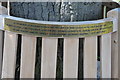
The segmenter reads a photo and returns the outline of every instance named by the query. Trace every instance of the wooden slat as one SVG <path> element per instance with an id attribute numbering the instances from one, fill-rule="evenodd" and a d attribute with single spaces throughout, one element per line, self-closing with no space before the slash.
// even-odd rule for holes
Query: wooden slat
<path id="1" fill-rule="evenodd" d="M 21 63 L 20 74 L 20 78 L 34 78 L 35 64 L 36 50 L 36 37 L 32 36 L 27 36 L 23 35 L 22 37 L 22 41 L 21 54 Z"/>
<path id="2" fill-rule="evenodd" d="M 84 73 L 83 71 L 84 75 L 84 78 L 97 78 L 97 36 L 93 37 L 86 37 L 84 43 L 84 61 L 83 59 L 84 63 Z"/>
<path id="3" fill-rule="evenodd" d="M 63 66 L 63 78 L 77 78 L 78 76 L 78 56 L 79 42 L 79 38 L 72 38 L 74 39 L 70 38 L 65 38 L 64 41 L 64 57 L 63 61 L 64 59 Z"/>
<path id="4" fill-rule="evenodd" d="M 41 61 L 41 78 L 55 78 L 56 76 L 56 68 L 57 54 L 57 47 L 58 39 L 54 38 L 55 39 L 47 38 L 42 38 L 42 54 L 41 58 L 42 56 Z"/>
<path id="5" fill-rule="evenodd" d="M 117 14 L 118 12 L 118 17 L 117 15 L 118 19 L 118 77 L 120 80 L 120 8 L 116 10 L 118 10 Z"/>
<path id="6" fill-rule="evenodd" d="M 112 48 L 111 51 L 112 49 L 111 54 L 112 61 L 111 66 L 111 71 L 112 69 L 111 73 L 112 73 L 111 77 L 114 78 L 118 78 L 118 32 L 114 32 L 113 34 L 112 32 L 112 40 L 111 45 L 112 43 L 111 48 Z"/>
<path id="7" fill-rule="evenodd" d="M 3 31 L 0 30 L 0 76 L 2 73 L 2 59 L 3 53 L 2 55 L 3 51 Z M 0 77 L 1 79 L 1 75 Z"/>
<path id="8" fill-rule="evenodd" d="M 0 75 L 3 75 L 2 74 L 2 62 L 3 50 L 3 44 L 4 40 L 3 42 L 3 36 L 4 34 L 2 30 L 0 30 Z M 2 7 L 1 5 L 2 3 L 0 1 L 0 15 L 5 14 L 7 14 L 7 9 Z M 4 28 L 3 27 L 3 23 L 4 25 L 3 20 L 3 16 L 0 16 L 0 29 Z M 1 76 L 0 77 L 1 79 Z"/>
<path id="9" fill-rule="evenodd" d="M 5 32 L 4 45 L 3 61 L 2 74 L 2 78 L 14 78 L 15 72 L 16 59 L 17 47 L 17 43 L 18 35 L 15 34 L 10 32 Z"/>
<path id="10" fill-rule="evenodd" d="M 3 75 L 2 74 L 2 63 L 3 51 L 3 44 L 4 43 L 3 39 L 4 41 L 3 36 L 4 34 L 2 30 L 0 30 L 0 75 Z M 4 24 L 3 20 L 3 16 L 1 15 L 3 15 L 7 14 L 5 15 L 9 14 L 7 13 L 7 9 L 1 5 L 4 3 L 0 2 L 0 16 L 1 14 L 0 19 L 0 29 L 3 29 L 3 24 Z M 2 76 L 0 76 L 1 79 Z"/>
<path id="11" fill-rule="evenodd" d="M 111 34 L 113 35 L 110 36 L 112 36 L 111 40 L 112 39 L 111 47 L 112 47 L 111 51 L 112 49 L 111 54 L 112 61 L 111 66 L 111 77 L 114 78 L 118 78 L 118 61 L 119 63 L 118 56 L 118 48 L 119 44 L 118 46 L 118 41 L 119 37 L 118 39 L 119 34 L 118 36 L 119 30 L 118 32 L 119 28 L 118 30 L 119 26 L 119 22 L 120 24 L 119 20 L 118 22 L 119 18 L 120 10 L 118 13 L 118 9 L 115 9 L 108 12 L 108 17 L 110 17 L 114 18 L 114 24 L 113 28 L 115 32 Z"/>
<path id="12" fill-rule="evenodd" d="M 101 59 L 100 57 L 101 63 L 101 78 L 111 78 L 111 33 L 103 35 L 101 37 L 101 54 L 100 52 L 101 55 Z"/>

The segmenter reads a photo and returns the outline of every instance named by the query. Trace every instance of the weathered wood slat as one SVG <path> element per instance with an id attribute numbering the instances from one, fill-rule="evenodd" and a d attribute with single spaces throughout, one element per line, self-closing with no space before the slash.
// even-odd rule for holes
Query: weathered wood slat
<path id="1" fill-rule="evenodd" d="M 111 61 L 112 59 L 111 66 L 111 77 L 114 78 L 118 78 L 118 32 L 114 32 L 116 33 L 112 33 L 112 37 L 111 48 Z"/>
<path id="2" fill-rule="evenodd" d="M 2 62 L 3 50 L 3 31 L 0 30 L 0 76 L 2 73 Z M 1 79 L 1 75 L 0 77 Z"/>
<path id="3" fill-rule="evenodd" d="M 2 62 L 3 50 L 3 41 L 4 43 L 3 39 L 4 41 L 3 36 L 4 34 L 2 30 L 0 30 L 0 76 L 2 73 Z M 7 9 L 1 6 L 2 4 L 0 1 L 0 14 L 7 14 Z M 4 25 L 3 20 L 3 16 L 0 16 L 0 29 L 3 28 L 3 23 Z M 1 75 L 0 77 L 1 79 Z"/>
<path id="4" fill-rule="evenodd" d="M 120 7 L 118 10 L 118 76 L 120 80 Z"/>
<path id="5" fill-rule="evenodd" d="M 97 36 L 93 37 L 86 37 L 84 43 L 84 61 L 83 59 L 84 63 L 84 73 L 83 71 L 84 75 L 84 78 L 97 78 Z"/>
<path id="6" fill-rule="evenodd" d="M 77 78 L 78 76 L 78 56 L 79 42 L 79 38 L 65 38 L 64 41 L 64 57 L 63 61 L 64 59 L 63 66 L 63 78 Z"/>
<path id="7" fill-rule="evenodd" d="M 18 35 L 14 33 L 10 32 L 6 32 L 5 30 L 4 43 L 3 58 L 2 73 L 1 79 L 2 78 L 14 78 L 15 77 L 15 73 L 16 59 L 17 47 Z M 0 10 L 1 8 L 1 12 L 0 13 L 3 14 L 9 15 L 9 14 L 8 10 L 10 9 L 6 9 L 6 8 L 1 6 Z M 2 23 L 1 30 L 3 27 L 2 28 L 3 24 Z M 2 16 L 1 17 L 2 19 Z"/>
<path id="8" fill-rule="evenodd" d="M 32 36 L 23 35 L 22 37 L 22 41 L 21 56 L 21 63 L 20 74 L 20 78 L 34 78 L 35 64 L 36 50 L 36 37 Z"/>
<path id="9" fill-rule="evenodd" d="M 17 43 L 18 35 L 15 34 L 11 32 L 5 32 L 4 45 L 3 60 L 2 74 L 2 78 L 14 78 L 15 72 L 16 59 L 17 47 Z"/>
<path id="10" fill-rule="evenodd" d="M 101 62 L 101 78 L 111 78 L 111 33 L 103 35 L 101 37 L 101 54 L 100 52 L 101 58 L 100 57 Z"/>
<path id="11" fill-rule="evenodd" d="M 108 17 L 111 17 L 115 19 L 113 29 L 117 32 L 112 33 L 111 36 L 111 41 L 112 39 L 111 46 L 111 60 L 112 58 L 111 67 L 111 77 L 114 78 L 118 78 L 118 61 L 119 63 L 118 58 L 118 45 L 119 47 L 118 42 L 118 35 L 119 37 L 118 32 L 118 27 L 119 29 L 118 25 L 119 27 L 119 23 L 118 19 L 119 21 L 119 16 L 118 9 L 115 9 L 108 12 Z"/>
<path id="12" fill-rule="evenodd" d="M 55 78 L 56 76 L 56 68 L 57 54 L 57 47 L 58 39 L 54 38 L 53 39 L 51 38 L 42 38 L 42 54 L 41 58 L 42 56 L 41 61 L 41 78 Z"/>

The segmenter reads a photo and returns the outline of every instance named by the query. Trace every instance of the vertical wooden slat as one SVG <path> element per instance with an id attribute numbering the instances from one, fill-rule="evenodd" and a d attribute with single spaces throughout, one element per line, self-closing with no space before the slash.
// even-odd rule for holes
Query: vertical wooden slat
<path id="1" fill-rule="evenodd" d="M 63 78 L 77 78 L 78 76 L 78 56 L 79 42 L 79 38 L 65 38 L 64 41 L 64 57 L 63 61 L 64 59 L 63 66 Z"/>
<path id="2" fill-rule="evenodd" d="M 58 39 L 54 38 L 53 39 L 49 38 L 42 38 L 42 54 L 41 58 L 42 56 L 41 61 L 41 78 L 55 78 L 56 76 L 56 68 L 57 54 L 57 47 Z"/>
<path id="3" fill-rule="evenodd" d="M 101 36 L 101 40 L 100 44 L 101 44 L 100 54 L 101 68 L 101 78 L 111 78 L 111 33 L 107 34 L 105 34 Z M 105 7 L 104 11 L 104 15 L 106 15 L 107 14 L 106 9 Z M 105 16 L 103 17 L 105 18 L 109 15 Z"/>
<path id="4" fill-rule="evenodd" d="M 2 59 L 3 53 L 2 55 L 3 51 L 3 31 L 0 30 L 0 77 L 1 79 L 2 69 Z"/>
<path id="5" fill-rule="evenodd" d="M 4 34 L 2 30 L 0 30 L 0 77 L 1 79 L 2 71 L 2 62 L 3 50 L 3 44 L 4 40 L 3 42 L 3 36 Z M 3 18 L 2 14 L 7 14 L 7 9 L 2 7 L 1 5 L 2 3 L 0 1 L 0 16 L 1 14 L 0 19 L 0 29 L 4 28 L 3 27 L 4 22 L 3 24 Z"/>
<path id="6" fill-rule="evenodd" d="M 18 35 L 15 34 L 10 32 L 5 32 L 4 45 L 3 60 L 2 74 L 2 78 L 14 78 L 15 72 L 16 58 L 17 47 L 17 43 Z"/>
<path id="7" fill-rule="evenodd" d="M 117 9 L 118 17 L 117 15 L 118 19 L 118 77 L 120 80 L 120 8 Z"/>
<path id="8" fill-rule="evenodd" d="M 105 34 L 101 36 L 101 54 L 100 52 L 101 55 L 101 59 L 100 57 L 101 63 L 101 78 L 111 78 L 111 33 L 107 34 Z"/>
<path id="9" fill-rule="evenodd" d="M 7 1 L 7 5 L 8 15 L 10 15 L 10 4 L 9 0 Z"/>
<path id="10" fill-rule="evenodd" d="M 83 59 L 84 63 L 84 73 L 83 71 L 84 75 L 84 78 L 97 78 L 97 36 L 93 37 L 86 37 L 84 43 L 84 61 Z"/>
<path id="11" fill-rule="evenodd" d="M 34 78 L 35 64 L 36 49 L 36 37 L 32 36 L 27 36 L 23 35 L 22 37 L 22 41 L 21 54 L 21 63 L 20 74 L 20 78 Z"/>
<path id="12" fill-rule="evenodd" d="M 17 46 L 18 35 L 11 32 L 9 32 L 5 31 L 4 45 L 3 58 L 2 73 L 2 78 L 14 78 L 15 76 L 15 70 L 16 60 Z M 3 7 L 1 8 L 2 12 L 0 13 L 9 15 L 8 10 L 7 10 Z"/>
<path id="13" fill-rule="evenodd" d="M 113 34 L 112 32 L 112 40 L 111 45 L 112 43 L 111 48 L 112 48 L 111 51 L 111 59 L 112 57 L 111 61 L 112 59 L 111 66 L 111 77 L 114 78 L 118 78 L 118 32 L 114 32 Z"/>
<path id="14" fill-rule="evenodd" d="M 3 32 L 4 31 L 0 30 L 0 77 L 1 79 L 2 69 L 2 59 L 3 47 Z M 0 19 L 0 27 L 2 27 L 3 23 L 3 19 L 1 19 L 2 17 Z M 2 14 L 2 10 L 0 10 L 0 14 Z M 2 3 L 0 1 L 0 7 Z"/>
<path id="15" fill-rule="evenodd" d="M 118 19 L 118 9 L 115 9 L 108 12 L 108 17 L 114 18 L 113 32 L 114 30 L 115 32 L 111 34 L 111 41 L 112 39 L 111 44 L 111 60 L 112 58 L 111 65 L 111 77 L 114 78 L 118 78 L 118 22 L 119 24 Z"/>

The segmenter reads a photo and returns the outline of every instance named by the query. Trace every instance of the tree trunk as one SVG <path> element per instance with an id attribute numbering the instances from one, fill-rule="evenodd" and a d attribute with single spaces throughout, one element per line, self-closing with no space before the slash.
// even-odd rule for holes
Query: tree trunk
<path id="1" fill-rule="evenodd" d="M 93 3 L 84 2 L 86 3 L 75 2 L 71 3 L 67 2 L 62 3 L 56 2 L 40 2 L 38 3 L 12 3 L 11 6 L 11 15 L 19 17 L 27 18 L 37 20 L 53 21 L 71 21 L 71 19 L 74 21 L 88 20 L 92 20 L 97 19 L 102 17 L 101 14 L 102 9 L 101 4 L 102 3 L 98 3 L 92 2 Z"/>
<path id="2" fill-rule="evenodd" d="M 83 2 L 85 3 L 79 2 L 48 2 L 23 2 L 17 3 L 19 2 L 13 2 L 15 3 L 11 3 L 11 15 L 14 16 L 30 19 L 46 21 L 57 21 L 61 22 L 66 21 L 66 22 L 75 21 L 81 21 L 90 20 L 94 20 L 102 18 L 102 3 L 92 2 Z M 63 62 L 63 39 L 59 39 L 58 47 L 58 51 L 57 70 L 57 78 L 62 78 Z M 41 44 L 41 38 L 38 38 L 37 42 L 37 48 L 38 46 L 36 57 L 36 72 L 35 70 L 36 76 L 34 77 L 39 78 L 40 74 L 40 63 L 41 47 L 40 42 Z M 79 59 L 79 78 L 81 78 L 83 73 L 82 68 L 84 67 L 82 66 L 83 62 L 82 56 L 83 50 L 83 44 L 80 44 Z M 83 39 L 80 39 L 81 42 L 83 42 Z"/>

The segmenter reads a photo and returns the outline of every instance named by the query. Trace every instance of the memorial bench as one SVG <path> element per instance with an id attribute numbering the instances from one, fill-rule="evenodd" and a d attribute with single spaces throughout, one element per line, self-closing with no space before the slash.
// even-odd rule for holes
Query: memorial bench
<path id="1" fill-rule="evenodd" d="M 83 68 L 84 66 L 83 74 L 84 78 L 97 78 L 97 64 L 98 44 L 98 36 L 100 36 L 100 51 L 101 71 L 101 78 L 118 78 L 118 28 L 120 21 L 120 8 L 114 9 L 108 12 L 108 17 L 104 19 L 92 21 L 72 22 L 61 22 L 43 21 L 33 20 L 20 18 L 7 15 L 7 9 L 1 6 L 0 9 L 0 60 L 0 64 L 3 66 L 0 66 L 1 77 L 2 79 L 7 78 L 15 78 L 15 73 L 16 57 L 18 41 L 18 35 L 20 34 L 22 35 L 21 52 L 21 59 L 20 74 L 20 78 L 34 78 L 35 70 L 36 50 L 36 41 L 37 37 L 42 37 L 42 43 L 41 70 L 41 78 L 56 78 L 57 47 L 58 43 L 58 38 L 64 38 L 64 49 L 63 53 L 64 57 L 63 62 L 63 78 L 77 78 L 78 76 L 78 64 L 79 56 L 78 58 L 79 44 L 79 38 L 83 38 L 84 39 Z"/>

